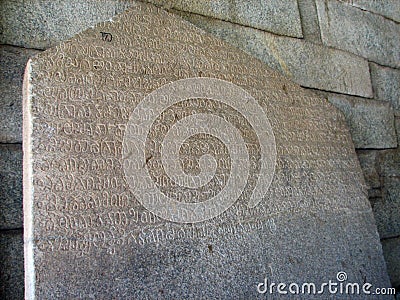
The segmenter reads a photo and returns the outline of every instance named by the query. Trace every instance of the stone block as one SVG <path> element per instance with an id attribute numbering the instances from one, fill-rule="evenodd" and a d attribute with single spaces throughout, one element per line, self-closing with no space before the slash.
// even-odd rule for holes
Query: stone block
<path id="1" fill-rule="evenodd" d="M 180 14 L 185 19 L 208 32 L 222 39 L 236 47 L 261 60 L 269 66 L 295 81 L 302 86 L 348 94 L 359 95 L 365 97 L 372 97 L 372 89 L 368 64 L 366 60 L 346 52 L 325 47 L 299 39 L 278 36 L 265 32 L 225 22 L 207 18 L 191 14 Z"/>
<path id="2" fill-rule="evenodd" d="M 273 0 L 265 1 L 251 0 L 247 1 L 227 0 L 205 1 L 181 0 L 150 0 L 150 2 L 169 8 L 219 19 L 271 32 L 281 35 L 296 37 L 302 37 L 302 29 L 299 11 L 297 1 L 293 0 Z"/>
<path id="3" fill-rule="evenodd" d="M 400 117 L 396 117 L 395 120 L 396 131 L 397 133 L 398 143 L 400 146 Z"/>
<path id="4" fill-rule="evenodd" d="M 300 12 L 302 27 L 303 35 L 306 40 L 316 43 L 321 44 L 322 42 L 320 31 L 317 11 L 315 1 L 303 0 L 298 0 L 299 12 Z"/>
<path id="5" fill-rule="evenodd" d="M 19 231 L 0 231 L 0 298 L 4 300 L 24 300 L 24 261 L 23 242 L 22 231 L 18 230 Z"/>
<path id="6" fill-rule="evenodd" d="M 322 39 L 324 44 L 328 46 L 348 51 L 385 66 L 400 67 L 400 24 L 376 14 L 357 8 L 346 3 L 335 0 L 316 0 Z M 374 3 L 379 1 L 370 1 Z"/>
<path id="7" fill-rule="evenodd" d="M 26 64 L 29 58 L 41 51 L 8 46 L 4 45 L 0 45 L 0 89 L 1 93 L 0 102 L 0 143 L 11 143 L 22 142 L 22 84 L 23 76 Z"/>
<path id="8" fill-rule="evenodd" d="M 393 110 L 390 104 L 386 102 L 372 100 L 349 96 L 325 93 L 329 101 L 344 113 L 345 117 L 350 128 L 350 130 L 355 147 L 361 149 L 378 149 L 393 148 L 397 147 L 397 139 L 394 124 L 394 115 Z"/>
<path id="9" fill-rule="evenodd" d="M 400 2 L 397 0 L 374 1 L 369 0 L 347 0 L 350 4 L 356 7 L 376 13 L 391 19 L 399 23 L 400 23 Z"/>
<path id="10" fill-rule="evenodd" d="M 400 177 L 400 148 L 396 148 L 398 149 L 393 149 L 380 152 L 378 157 L 379 165 L 379 172 L 381 176 L 386 177 Z"/>
<path id="11" fill-rule="evenodd" d="M 81 31 L 102 21 L 109 20 L 115 15 L 123 11 L 131 5 L 133 1 L 113 0 L 88 1 L 76 0 L 66 1 L 58 0 L 32 1 L 16 0 L 14 1 L 0 1 L 0 10 L 2 13 L 0 20 L 0 43 L 13 45 L 28 48 L 45 49 L 76 34 Z"/>
<path id="12" fill-rule="evenodd" d="M 381 186 L 378 172 L 376 168 L 376 158 L 377 154 L 375 150 L 359 150 L 358 149 L 357 154 L 366 182 L 370 189 L 378 188 Z"/>
<path id="13" fill-rule="evenodd" d="M 385 177 L 383 183 L 383 198 L 373 202 L 372 205 L 376 222 L 381 239 L 385 238 L 389 238 L 396 237 L 400 236 L 400 177 Z"/>
<path id="14" fill-rule="evenodd" d="M 0 172 L 0 230 L 5 229 L 22 228 L 22 145 L 12 144 L 0 145 L 0 163 L 1 167 Z"/>
<path id="15" fill-rule="evenodd" d="M 370 64 L 371 72 L 371 76 L 375 98 L 380 100 L 389 101 L 392 105 L 395 110 L 396 115 L 400 116 L 400 70 L 386 67 L 383 67 L 373 63 Z"/>
<path id="16" fill-rule="evenodd" d="M 393 287 L 395 287 L 399 292 L 400 284 L 400 237 L 395 238 L 387 239 L 382 240 L 383 251 L 386 262 L 389 275 Z"/>

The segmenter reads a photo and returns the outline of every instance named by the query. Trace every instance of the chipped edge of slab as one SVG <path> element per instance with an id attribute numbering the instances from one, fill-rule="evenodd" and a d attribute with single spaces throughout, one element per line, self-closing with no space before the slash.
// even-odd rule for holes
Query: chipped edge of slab
<path id="1" fill-rule="evenodd" d="M 35 272 L 34 265 L 33 242 L 33 178 L 31 142 L 32 136 L 32 116 L 30 108 L 32 95 L 30 92 L 32 87 L 31 84 L 31 59 L 29 59 L 26 66 L 23 83 L 23 211 L 24 215 L 23 219 L 24 225 L 24 258 L 25 280 L 25 299 L 35 299 Z"/>

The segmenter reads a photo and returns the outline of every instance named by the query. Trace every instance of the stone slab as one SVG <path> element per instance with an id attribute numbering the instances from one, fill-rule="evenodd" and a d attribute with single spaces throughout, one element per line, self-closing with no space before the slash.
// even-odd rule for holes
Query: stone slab
<path id="1" fill-rule="evenodd" d="M 3 145 L 0 144 L 0 163 L 1 167 L 0 172 L 0 229 L 9 229 L 22 228 L 22 153 L 22 146 L 13 144 Z"/>
<path id="2" fill-rule="evenodd" d="M 261 60 L 273 69 L 278 71 L 303 86 L 324 90 L 367 97 L 372 97 L 372 89 L 368 64 L 366 60 L 344 51 L 332 49 L 299 39 L 278 36 L 265 32 L 225 22 L 207 18 L 191 14 L 179 14 L 188 21 L 252 55 Z"/>
<path id="3" fill-rule="evenodd" d="M 26 70 L 24 92 L 24 223 L 26 299 L 114 298 L 119 299 L 226 299 L 239 298 L 264 299 L 267 295 L 260 293 L 265 278 L 277 282 L 314 282 L 319 286 L 330 280 L 342 280 L 345 275 L 350 281 L 363 284 L 366 280 L 375 286 L 390 286 L 371 207 L 366 197 L 366 186 L 343 115 L 327 101 L 293 83 L 265 66 L 262 62 L 234 48 L 175 16 L 148 4 L 134 3 L 132 8 L 109 22 L 101 23 L 38 55 L 29 62 Z M 339 299 L 347 299 L 347 295 L 334 295 Z"/>
<path id="4" fill-rule="evenodd" d="M 378 149 L 393 148 L 397 147 L 397 139 L 394 124 L 394 113 L 391 105 L 387 102 L 378 101 L 348 96 L 329 93 L 319 93 L 326 96 L 330 102 L 343 112 L 347 120 L 355 147 L 361 149 Z"/>
<path id="5" fill-rule="evenodd" d="M 11 143 L 22 142 L 22 84 L 24 71 L 28 58 L 40 52 L 39 51 L 3 45 L 0 45 L 0 89 L 1 93 L 0 102 L 0 143 Z"/>
<path id="6" fill-rule="evenodd" d="M 0 43 L 13 45 L 28 48 L 45 49 L 58 43 L 99 22 L 110 19 L 116 14 L 120 13 L 130 6 L 131 1 L 115 0 L 104 0 L 92 1 L 72 0 L 68 1 L 56 0 L 32 1 L 16 0 L 14 1 L 0 1 L 0 10 L 3 16 L 0 19 Z"/>
<path id="7" fill-rule="evenodd" d="M 6 300 L 15 300 L 24 299 L 24 260 L 22 231 L 0 231 L 0 298 Z"/>
<path id="8" fill-rule="evenodd" d="M 385 66 L 400 67 L 400 30 L 400 25 L 381 16 L 354 7 L 347 3 L 334 0 L 316 0 L 322 39 L 325 45 L 351 52 Z"/>
<path id="9" fill-rule="evenodd" d="M 400 177 L 385 177 L 383 183 L 383 198 L 373 203 L 373 209 L 379 233 L 381 238 L 389 238 L 398 237 L 400 234 Z"/>
<path id="10" fill-rule="evenodd" d="M 149 2 L 171 9 L 175 9 L 180 11 L 184 11 L 215 18 L 275 33 L 281 35 L 303 38 L 299 9 L 296 0 L 279 0 L 259 1 L 255 0 L 243 1 L 219 0 L 211 1 L 175 0 L 150 0 Z"/>
<path id="11" fill-rule="evenodd" d="M 382 240 L 382 243 L 385 259 L 387 263 L 388 268 L 388 272 L 391 280 L 392 285 L 398 289 L 400 288 L 400 255 L 399 257 L 400 249 L 400 237 L 396 237 L 398 238 L 388 239 Z"/>
<path id="12" fill-rule="evenodd" d="M 365 0 L 348 0 L 349 3 L 354 6 L 366 10 L 379 14 L 400 23 L 400 2 L 396 0 L 375 1 Z"/>
<path id="13" fill-rule="evenodd" d="M 380 100 L 389 101 L 392 105 L 395 110 L 396 115 L 400 116 L 400 70 L 386 67 L 383 67 L 373 63 L 370 64 L 371 71 L 371 75 L 375 98 Z"/>

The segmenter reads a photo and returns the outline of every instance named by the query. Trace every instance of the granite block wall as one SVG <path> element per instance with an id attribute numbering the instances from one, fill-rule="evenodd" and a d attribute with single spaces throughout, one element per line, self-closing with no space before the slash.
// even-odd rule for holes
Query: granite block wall
<path id="1" fill-rule="evenodd" d="M 381 239 L 388 270 L 393 286 L 400 290 L 400 58 L 400 0 L 377 1 L 357 0 L 270 0 L 266 1 L 206 0 L 148 0 L 153 3 L 181 16 L 190 22 L 258 58 L 272 68 L 284 74 L 294 81 L 326 98 L 343 112 L 350 128 L 355 146 L 369 191 L 369 198 L 372 205 Z M 6 0 L 0 2 L 0 129 L 0 299 L 23 299 L 22 149 L 22 104 L 22 79 L 25 65 L 28 58 L 96 23 L 108 19 L 129 7 L 132 2 L 127 0 L 70 1 L 52 0 Z"/>

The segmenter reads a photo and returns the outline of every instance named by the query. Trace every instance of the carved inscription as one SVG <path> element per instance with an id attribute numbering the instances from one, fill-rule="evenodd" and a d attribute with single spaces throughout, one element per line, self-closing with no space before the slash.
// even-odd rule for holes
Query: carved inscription
<path id="1" fill-rule="evenodd" d="M 60 251 L 73 252 L 78 256 L 87 255 L 94 249 L 106 249 L 111 255 L 120 247 L 145 247 L 150 244 L 162 244 L 169 240 L 198 239 L 227 234 L 234 235 L 265 227 L 273 234 L 276 230 L 273 218 L 279 214 L 312 209 L 317 206 L 328 211 L 351 205 L 338 198 L 337 190 L 342 188 L 358 202 L 361 187 L 349 183 L 349 177 L 360 181 L 359 173 L 348 171 L 357 167 L 351 157 L 350 136 L 342 125 L 343 118 L 325 102 L 311 95 L 300 93 L 298 87 L 288 82 L 283 84 L 278 74 L 265 70 L 262 64 L 227 46 L 223 43 L 174 18 L 156 19 L 147 6 L 137 5 L 121 20 L 98 25 L 97 29 L 81 34 L 40 55 L 31 61 L 33 91 L 29 105 L 32 123 L 32 136 L 34 203 L 33 208 L 37 214 L 33 221 L 39 251 L 48 252 Z M 359 210 L 368 209 L 360 199 Z M 177 35 L 181 29 L 192 34 Z M 345 169 L 347 178 L 342 176 Z"/>
<path id="2" fill-rule="evenodd" d="M 387 286 L 384 263 L 362 175 L 344 118 L 328 101 L 319 98 L 265 67 L 263 63 L 230 46 L 164 10 L 143 2 L 130 1 L 131 8 L 121 15 L 92 27 L 55 47 L 40 53 L 28 63 L 24 83 L 24 224 L 26 299 L 258 299 L 257 282 L 263 278 L 276 282 L 325 282 L 340 270 L 346 271 L 355 283 L 367 280 L 377 286 Z"/>
<path id="3" fill-rule="evenodd" d="M 112 40 L 112 34 L 107 32 L 100 32 L 102 37 L 102 40 L 107 42 L 111 42 Z"/>
<path id="4" fill-rule="evenodd" d="M 240 197 L 249 201 L 248 206 L 253 208 L 262 200 L 268 189 L 274 175 L 276 154 L 275 141 L 271 127 L 265 114 L 255 99 L 239 87 L 224 81 L 208 78 L 192 78 L 171 83 L 155 91 L 145 98 L 134 110 L 125 132 L 124 143 L 125 175 L 134 194 L 145 207 L 162 218 L 179 223 L 193 223 L 207 220 L 223 213 Z M 202 202 L 203 195 L 208 197 Z M 180 157 L 184 157 L 184 161 L 180 161 Z"/>

